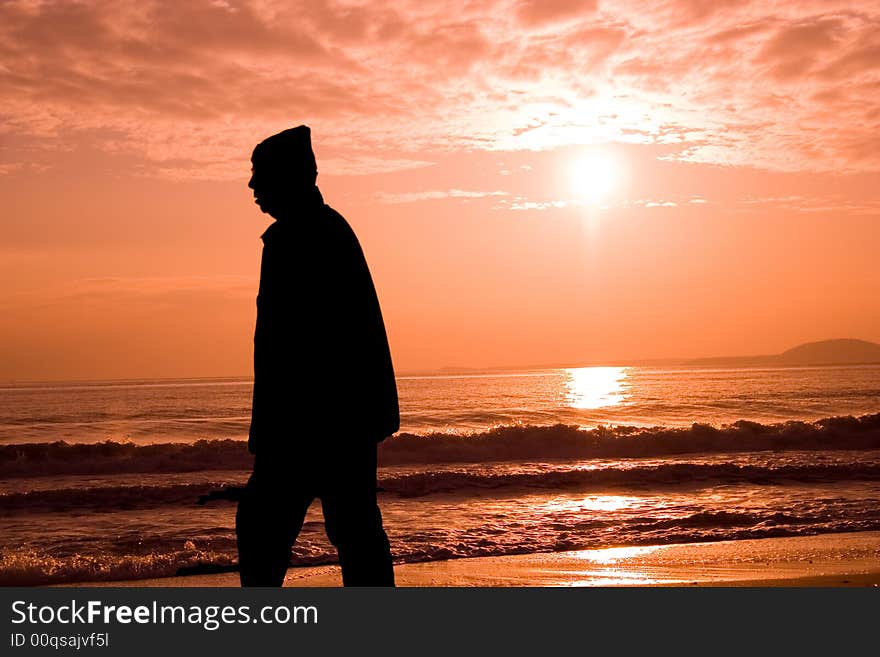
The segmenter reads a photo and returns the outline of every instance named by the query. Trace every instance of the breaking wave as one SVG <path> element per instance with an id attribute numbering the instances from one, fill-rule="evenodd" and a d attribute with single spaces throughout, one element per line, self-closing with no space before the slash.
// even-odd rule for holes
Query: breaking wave
<path id="1" fill-rule="evenodd" d="M 532 473 L 483 474 L 464 471 L 418 473 L 379 481 L 382 490 L 405 497 L 413 497 L 439 493 L 464 493 L 482 490 L 509 489 L 520 492 L 530 489 L 596 491 L 622 488 L 630 491 L 645 490 L 676 486 L 708 487 L 719 485 L 745 483 L 759 485 L 790 483 L 807 484 L 880 480 L 880 464 L 851 465 L 789 465 L 770 467 L 729 463 L 711 464 L 674 463 L 645 466 L 577 469 Z"/>
<path id="2" fill-rule="evenodd" d="M 620 463 L 600 468 L 582 467 L 504 472 L 461 469 L 429 471 L 392 475 L 379 479 L 379 491 L 405 498 L 451 493 L 464 496 L 479 495 L 488 491 L 498 491 L 506 494 L 542 490 L 606 491 L 617 489 L 648 491 L 673 487 L 702 488 L 721 485 L 741 484 L 764 485 L 848 483 L 860 481 L 880 481 L 880 462 L 866 463 L 758 465 L 731 463 L 658 463 L 647 465 Z M 240 497 L 243 487 L 220 482 L 160 486 L 111 486 L 84 488 L 65 488 L 0 495 L 0 517 L 72 511 L 111 512 L 172 506 L 190 506 L 215 502 L 236 502 Z"/>
<path id="3" fill-rule="evenodd" d="M 532 426 L 501 426 L 488 431 L 466 434 L 398 434 L 380 444 L 380 464 L 387 465 L 577 459 L 658 457 L 700 453 L 711 454 L 774 451 L 880 450 L 880 413 L 858 417 L 851 416 L 827 418 L 812 423 L 795 421 L 773 424 L 742 421 L 720 427 L 696 423 L 688 428 L 645 428 L 622 426 L 582 430 L 572 425 Z M 110 441 L 88 444 L 72 444 L 65 442 L 0 445 L 0 477 L 35 477 L 64 474 L 157 473 L 250 469 L 253 461 L 243 441 L 223 439 L 145 445 Z"/>

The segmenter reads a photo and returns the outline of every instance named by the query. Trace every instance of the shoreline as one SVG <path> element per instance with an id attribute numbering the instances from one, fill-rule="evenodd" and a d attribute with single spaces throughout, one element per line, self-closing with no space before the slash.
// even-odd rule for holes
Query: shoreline
<path id="1" fill-rule="evenodd" d="M 641 587 L 648 586 L 821 587 L 880 586 L 880 530 L 807 536 L 606 548 L 490 557 L 472 557 L 431 562 L 396 564 L 395 569 L 397 585 L 404 587 Z M 227 572 L 136 580 L 58 584 L 62 587 L 239 587 L 238 572 Z M 285 587 L 341 587 L 339 566 L 290 567 L 284 582 Z"/>

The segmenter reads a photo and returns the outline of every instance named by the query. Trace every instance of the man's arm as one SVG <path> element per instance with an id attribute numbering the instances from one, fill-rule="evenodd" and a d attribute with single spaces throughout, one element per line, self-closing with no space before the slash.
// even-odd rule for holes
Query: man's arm
<path id="1" fill-rule="evenodd" d="M 341 332 L 337 339 L 346 371 L 350 373 L 356 384 L 356 397 L 352 404 L 352 411 L 361 417 L 366 430 L 378 441 L 399 430 L 399 413 L 397 389 L 389 345 L 379 301 L 364 253 L 354 233 L 346 222 L 341 231 L 339 256 L 336 260 L 339 276 L 336 286 L 334 304 L 339 313 L 335 321 Z"/>

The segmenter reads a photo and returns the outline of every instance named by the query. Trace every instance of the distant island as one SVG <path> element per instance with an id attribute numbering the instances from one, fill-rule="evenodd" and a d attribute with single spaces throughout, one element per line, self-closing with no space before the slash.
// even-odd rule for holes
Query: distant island
<path id="1" fill-rule="evenodd" d="M 434 374 L 459 374 L 547 369 L 560 369 L 576 367 L 607 366 L 636 366 L 655 367 L 684 366 L 718 368 L 779 367 L 789 367 L 880 364 L 880 344 L 858 339 L 841 338 L 805 343 L 789 349 L 779 354 L 746 356 L 712 357 L 689 359 L 674 358 L 606 361 L 576 364 L 570 363 L 534 364 L 526 366 L 502 366 L 481 368 L 458 366 L 446 366 L 430 373 Z"/>
<path id="2" fill-rule="evenodd" d="M 832 339 L 802 344 L 775 355 L 767 355 L 689 359 L 682 364 L 709 367 L 778 367 L 801 366 L 870 364 L 880 363 L 880 344 L 856 339 Z"/>

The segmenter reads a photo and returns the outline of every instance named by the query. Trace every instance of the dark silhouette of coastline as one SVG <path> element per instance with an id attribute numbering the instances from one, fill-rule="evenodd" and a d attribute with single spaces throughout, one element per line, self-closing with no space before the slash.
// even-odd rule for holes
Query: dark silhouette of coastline
<path id="1" fill-rule="evenodd" d="M 709 367 L 797 367 L 851 365 L 863 365 L 880 363 L 880 345 L 867 341 L 855 339 L 832 339 L 801 344 L 779 354 L 731 357 L 715 357 L 692 359 L 686 362 L 687 365 Z"/>
<path id="2" fill-rule="evenodd" d="M 405 372 L 401 375 L 460 374 L 494 372 L 510 372 L 549 369 L 563 369 L 581 367 L 697 367 L 720 368 L 757 368 L 871 365 L 880 364 L 880 344 L 854 338 L 838 338 L 800 344 L 779 354 L 735 356 L 716 356 L 696 358 L 648 358 L 636 359 L 630 358 L 584 361 L 571 360 L 560 362 L 526 363 L 482 367 L 448 366 L 425 372 Z"/>
<path id="3" fill-rule="evenodd" d="M 290 549 L 300 532 L 308 507 L 315 498 L 321 499 L 327 535 L 338 551 L 344 585 L 394 586 L 390 547 L 376 499 L 376 444 L 400 428 L 396 383 L 381 311 L 370 273 L 358 240 L 344 217 L 325 204 L 316 184 L 317 169 L 308 126 L 298 126 L 267 138 L 253 150 L 250 186 L 260 209 L 276 220 L 265 232 L 254 342 L 254 395 L 248 446 L 254 457 L 254 469 L 238 505 L 236 528 L 242 586 L 281 586 L 289 563 Z"/>

